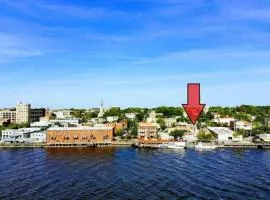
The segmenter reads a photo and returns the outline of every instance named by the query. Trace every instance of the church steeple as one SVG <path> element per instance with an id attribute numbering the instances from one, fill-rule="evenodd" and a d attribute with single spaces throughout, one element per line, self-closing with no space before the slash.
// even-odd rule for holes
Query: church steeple
<path id="1" fill-rule="evenodd" d="M 101 97 L 101 108 L 103 108 L 103 97 Z"/>
<path id="2" fill-rule="evenodd" d="M 104 109 L 103 105 L 104 107 L 103 96 L 101 99 L 100 111 L 98 115 L 98 117 L 103 117 L 104 113 Z"/>

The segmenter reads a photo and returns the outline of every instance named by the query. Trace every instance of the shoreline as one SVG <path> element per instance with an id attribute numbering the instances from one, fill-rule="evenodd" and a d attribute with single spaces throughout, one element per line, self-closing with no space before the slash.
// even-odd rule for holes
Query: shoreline
<path id="1" fill-rule="evenodd" d="M 116 147 L 134 147 L 134 144 L 128 143 L 111 143 L 113 144 L 94 145 L 88 146 L 90 145 L 60 145 L 62 146 L 56 145 L 37 144 L 33 145 L 22 145 L 24 144 L 18 145 L 0 145 L 0 149 L 3 148 L 11 148 L 9 149 L 16 148 L 97 148 Z M 219 145 L 218 144 L 217 149 L 229 149 L 227 148 L 234 149 L 261 149 L 265 150 L 270 149 L 270 144 L 257 144 L 253 143 L 255 144 L 235 144 Z M 138 147 L 147 149 L 151 148 L 154 149 L 158 149 L 158 147 L 152 146 L 147 146 L 143 147 Z M 187 147 L 187 149 L 194 149 L 194 147 Z"/>

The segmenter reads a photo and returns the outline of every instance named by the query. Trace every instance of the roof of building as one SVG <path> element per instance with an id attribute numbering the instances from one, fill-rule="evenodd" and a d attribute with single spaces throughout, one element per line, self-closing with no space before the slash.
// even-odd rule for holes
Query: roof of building
<path id="1" fill-rule="evenodd" d="M 222 135 L 233 134 L 233 131 L 230 129 L 226 127 L 207 127 L 209 130 L 219 135 Z"/>
<path id="2" fill-rule="evenodd" d="M 70 130 L 111 130 L 114 128 L 112 127 L 92 127 L 83 126 L 79 127 L 52 127 L 47 130 L 52 131 L 57 131 L 68 130 L 72 131 Z"/>
<path id="3" fill-rule="evenodd" d="M 139 126 L 151 126 L 156 127 L 156 125 L 152 123 L 148 122 L 141 122 L 140 121 Z"/>

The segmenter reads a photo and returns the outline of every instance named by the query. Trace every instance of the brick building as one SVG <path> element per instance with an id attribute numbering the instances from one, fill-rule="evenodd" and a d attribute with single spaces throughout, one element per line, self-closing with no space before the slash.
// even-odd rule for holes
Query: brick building
<path id="1" fill-rule="evenodd" d="M 53 127 L 49 129 L 48 128 L 47 139 L 47 145 L 68 144 L 88 144 L 111 143 L 113 138 L 113 128 L 111 127 Z"/>
<path id="2" fill-rule="evenodd" d="M 155 124 L 151 123 L 140 122 L 138 128 L 138 139 L 157 139 L 158 134 L 157 131 L 157 126 Z"/>

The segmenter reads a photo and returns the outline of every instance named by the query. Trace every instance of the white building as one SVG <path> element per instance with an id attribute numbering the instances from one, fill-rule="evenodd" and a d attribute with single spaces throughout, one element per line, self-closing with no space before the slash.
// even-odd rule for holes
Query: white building
<path id="1" fill-rule="evenodd" d="M 127 118 L 133 120 L 136 118 L 136 113 L 126 113 L 125 116 Z"/>
<path id="2" fill-rule="evenodd" d="M 17 102 L 16 109 L 16 123 L 19 124 L 24 123 L 28 123 L 30 120 L 31 105 L 29 104 L 24 104 L 20 102 L 18 104 Z"/>
<path id="3" fill-rule="evenodd" d="M 20 129 L 11 129 L 2 131 L 2 142 L 19 143 L 31 143 L 44 142 L 44 136 L 46 140 L 46 133 L 43 132 L 42 133 L 40 128 L 24 128 Z"/>
<path id="4" fill-rule="evenodd" d="M 49 122 L 53 124 L 59 123 L 60 125 L 65 126 L 71 125 L 78 126 L 80 124 L 80 120 L 78 119 L 59 119 L 55 120 L 50 120 Z"/>
<path id="5" fill-rule="evenodd" d="M 232 130 L 228 128 L 224 127 L 208 127 L 208 129 L 212 132 L 217 135 L 217 138 L 219 142 L 237 141 L 241 141 L 243 140 L 243 136 L 241 135 L 236 136 Z"/>
<path id="6" fill-rule="evenodd" d="M 52 112 L 56 115 L 56 119 L 62 119 L 71 118 L 71 111 L 69 110 L 60 110 Z"/>
<path id="7" fill-rule="evenodd" d="M 197 141 L 197 134 L 192 132 L 186 132 L 188 133 L 184 133 L 186 134 L 182 137 L 184 141 L 190 142 L 194 142 Z"/>
<path id="8" fill-rule="evenodd" d="M 240 129 L 249 131 L 252 130 L 252 124 L 247 122 L 241 121 L 233 121 L 235 122 L 231 122 L 231 128 L 235 130 Z"/>
<path id="9" fill-rule="evenodd" d="M 149 115 L 146 120 L 146 122 L 151 123 L 156 123 L 157 121 L 157 113 L 155 111 L 151 111 L 149 114 Z"/>
<path id="10" fill-rule="evenodd" d="M 46 132 L 33 132 L 35 133 L 31 133 L 30 136 L 31 143 L 45 143 L 46 141 Z"/>
<path id="11" fill-rule="evenodd" d="M 113 122 L 116 122 L 118 120 L 118 116 L 108 116 L 107 118 L 107 122 L 111 122 L 109 123 Z"/>
<path id="12" fill-rule="evenodd" d="M 235 119 L 230 117 L 225 117 L 223 118 L 218 118 L 211 120 L 214 122 L 221 124 L 225 124 L 230 125 L 231 122 L 235 121 Z"/>
<path id="13" fill-rule="evenodd" d="M 173 136 L 169 136 L 171 135 L 167 132 L 158 132 L 159 139 L 164 140 L 174 140 L 174 137 Z"/>
<path id="14" fill-rule="evenodd" d="M 265 134 L 267 133 L 263 134 L 260 134 L 259 137 L 261 139 L 265 142 L 270 142 L 270 134 Z"/>
<path id="15" fill-rule="evenodd" d="M 176 125 L 177 121 L 177 119 L 175 118 L 168 118 L 164 119 L 165 122 L 167 127 L 172 127 Z"/>
<path id="16" fill-rule="evenodd" d="M 52 126 L 53 123 L 48 121 L 41 121 L 39 122 L 34 122 L 30 124 L 30 127 L 35 127 L 44 128 Z"/>

